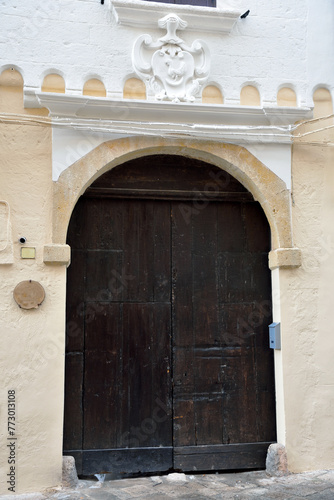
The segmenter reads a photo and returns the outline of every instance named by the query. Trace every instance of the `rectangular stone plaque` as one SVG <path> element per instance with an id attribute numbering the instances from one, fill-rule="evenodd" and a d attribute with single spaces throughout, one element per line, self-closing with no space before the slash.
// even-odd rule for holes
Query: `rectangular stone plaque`
<path id="1" fill-rule="evenodd" d="M 35 259 L 36 255 L 36 251 L 34 247 L 22 247 L 21 250 L 21 258 L 24 259 Z"/>

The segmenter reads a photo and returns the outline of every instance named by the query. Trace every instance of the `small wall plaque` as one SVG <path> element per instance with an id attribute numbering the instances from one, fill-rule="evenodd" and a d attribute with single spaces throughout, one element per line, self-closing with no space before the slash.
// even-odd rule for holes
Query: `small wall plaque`
<path id="1" fill-rule="evenodd" d="M 13 293 L 16 303 L 23 309 L 37 309 L 40 304 L 44 301 L 45 297 L 45 291 L 42 285 L 35 281 L 29 280 L 20 282 L 15 288 Z"/>
<path id="2" fill-rule="evenodd" d="M 36 255 L 36 251 L 34 247 L 22 247 L 21 250 L 21 258 L 24 259 L 35 259 Z"/>

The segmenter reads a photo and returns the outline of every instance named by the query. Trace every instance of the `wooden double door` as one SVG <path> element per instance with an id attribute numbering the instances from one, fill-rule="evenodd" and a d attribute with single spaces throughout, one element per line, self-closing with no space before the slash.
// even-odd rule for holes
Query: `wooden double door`
<path id="1" fill-rule="evenodd" d="M 78 473 L 85 475 L 107 472 L 122 473 L 260 468 L 264 467 L 267 448 L 275 439 L 275 403 L 272 353 L 268 346 L 268 325 L 271 321 L 270 275 L 267 262 L 270 236 L 267 222 L 260 207 L 236 180 L 211 165 L 181 157 L 156 156 L 130 162 L 107 173 L 94 183 L 77 204 L 70 223 L 68 241 L 72 248 L 72 263 L 68 271 L 66 373 L 64 440 L 64 453 L 75 456 Z"/>

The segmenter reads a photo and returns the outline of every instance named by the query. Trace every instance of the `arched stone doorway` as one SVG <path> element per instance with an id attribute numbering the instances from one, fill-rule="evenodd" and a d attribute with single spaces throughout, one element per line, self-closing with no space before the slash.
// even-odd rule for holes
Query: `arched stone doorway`
<path id="1" fill-rule="evenodd" d="M 64 451 L 75 456 L 79 473 L 90 474 L 101 472 L 133 473 L 171 470 L 216 470 L 264 467 L 267 445 L 276 439 L 273 357 L 268 347 L 268 325 L 271 321 L 271 298 L 268 253 L 270 249 L 269 225 L 260 206 L 246 189 L 228 173 L 213 165 L 176 155 L 156 155 L 132 160 L 106 173 L 95 181 L 77 203 L 69 227 L 68 242 L 72 248 L 72 262 L 68 278 L 68 316 Z"/>

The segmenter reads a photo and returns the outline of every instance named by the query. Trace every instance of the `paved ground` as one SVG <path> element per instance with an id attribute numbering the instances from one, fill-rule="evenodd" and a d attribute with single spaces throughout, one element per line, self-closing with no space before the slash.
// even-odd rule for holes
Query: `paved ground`
<path id="1" fill-rule="evenodd" d="M 264 471 L 239 473 L 195 475 L 171 474 L 167 476 L 132 479 L 110 480 L 102 482 L 97 481 L 80 481 L 76 489 L 70 490 L 55 490 L 39 494 L 0 496 L 0 499 L 25 500 L 119 500 L 132 500 L 136 499 L 149 500 L 169 500 L 173 499 L 196 500 L 212 499 L 235 500 L 277 500 L 334 500 L 334 470 L 290 475 L 283 477 L 270 477 Z"/>

